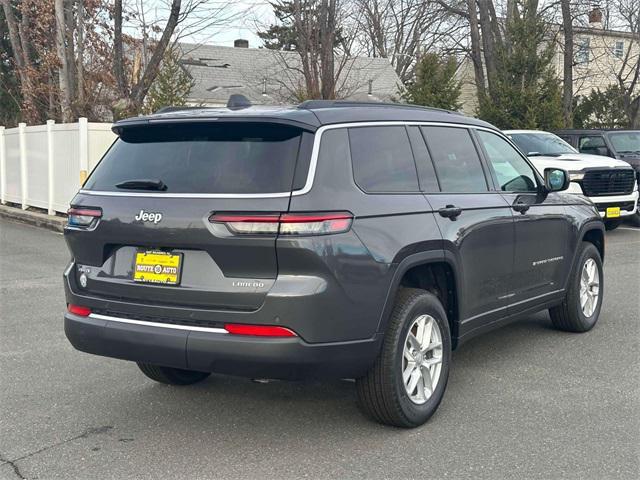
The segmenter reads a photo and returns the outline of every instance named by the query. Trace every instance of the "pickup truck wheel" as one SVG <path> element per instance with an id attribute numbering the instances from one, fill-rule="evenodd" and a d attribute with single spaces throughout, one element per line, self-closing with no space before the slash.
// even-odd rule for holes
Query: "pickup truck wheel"
<path id="1" fill-rule="evenodd" d="M 210 373 L 208 372 L 193 371 L 155 365 L 144 363 L 137 363 L 138 366 L 143 373 L 149 378 L 160 383 L 172 385 L 190 385 L 201 381 L 209 377 Z"/>
<path id="2" fill-rule="evenodd" d="M 630 224 L 637 227 L 640 227 L 640 206 L 639 206 L 635 214 L 630 217 L 628 217 L 629 219 Z"/>
<path id="3" fill-rule="evenodd" d="M 366 415 L 383 424 L 407 428 L 419 426 L 428 420 L 436 410 L 442 400 L 447 383 L 451 356 L 451 343 L 449 326 L 444 308 L 436 296 L 423 290 L 403 288 L 398 294 L 379 357 L 366 375 L 356 381 L 359 406 Z"/>
<path id="4" fill-rule="evenodd" d="M 586 332 L 594 327 L 598 319 L 601 308 L 604 291 L 604 280 L 602 262 L 599 252 L 595 246 L 588 242 L 582 242 L 581 249 L 571 277 L 565 298 L 559 306 L 549 309 L 550 316 L 554 326 L 559 329 L 571 332 Z"/>
<path id="5" fill-rule="evenodd" d="M 617 228 L 622 224 L 623 220 L 624 219 L 617 219 L 615 220 L 606 220 L 605 223 L 605 228 L 608 232 Z"/>

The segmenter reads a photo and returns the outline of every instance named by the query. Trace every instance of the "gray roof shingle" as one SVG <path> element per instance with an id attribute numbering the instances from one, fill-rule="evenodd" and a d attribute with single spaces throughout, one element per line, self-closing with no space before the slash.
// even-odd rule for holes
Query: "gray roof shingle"
<path id="1" fill-rule="evenodd" d="M 224 105 L 231 94 L 244 94 L 253 104 L 283 104 L 298 103 L 300 99 L 295 94 L 303 89 L 304 82 L 300 67 L 300 58 L 296 52 L 277 51 L 266 49 L 242 48 L 180 43 L 178 46 L 182 52 L 182 65 L 196 82 L 189 97 L 189 103 L 201 103 L 207 105 Z M 390 101 L 398 96 L 400 81 L 388 59 L 382 58 L 354 57 L 345 61 L 337 83 L 337 97 L 355 100 Z M 368 95 L 370 81 L 373 95 Z M 338 57 L 336 67 L 342 61 Z"/>

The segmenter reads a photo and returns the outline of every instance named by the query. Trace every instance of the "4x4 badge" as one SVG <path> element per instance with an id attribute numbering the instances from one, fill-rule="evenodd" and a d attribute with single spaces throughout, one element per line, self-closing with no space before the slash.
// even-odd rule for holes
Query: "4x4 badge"
<path id="1" fill-rule="evenodd" d="M 134 218 L 135 220 L 144 222 L 149 221 L 155 224 L 159 223 L 162 219 L 163 216 L 162 213 L 156 212 L 146 212 L 142 209 Z"/>

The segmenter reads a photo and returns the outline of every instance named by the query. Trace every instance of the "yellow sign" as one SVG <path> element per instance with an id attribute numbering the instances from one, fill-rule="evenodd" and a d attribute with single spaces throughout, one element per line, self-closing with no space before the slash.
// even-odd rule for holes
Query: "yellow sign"
<path id="1" fill-rule="evenodd" d="M 139 282 L 143 282 L 156 283 L 168 285 L 178 285 L 180 278 L 180 272 L 182 255 L 159 251 L 146 251 L 136 253 L 136 257 L 134 269 L 134 281 Z"/>
<path id="2" fill-rule="evenodd" d="M 620 207 L 608 207 L 606 210 L 606 217 L 609 218 L 613 218 L 620 217 Z"/>

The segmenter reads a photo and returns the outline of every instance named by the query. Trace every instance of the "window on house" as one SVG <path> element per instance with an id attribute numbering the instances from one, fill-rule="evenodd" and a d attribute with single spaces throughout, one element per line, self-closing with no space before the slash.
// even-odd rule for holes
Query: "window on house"
<path id="1" fill-rule="evenodd" d="M 590 61 L 590 38 L 585 38 L 577 41 L 576 56 L 576 64 L 584 64 Z"/>
<path id="2" fill-rule="evenodd" d="M 619 58 L 622 58 L 624 54 L 624 42 L 622 41 L 616 41 L 615 44 L 614 51 L 614 55 Z"/>

